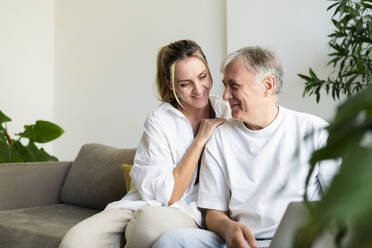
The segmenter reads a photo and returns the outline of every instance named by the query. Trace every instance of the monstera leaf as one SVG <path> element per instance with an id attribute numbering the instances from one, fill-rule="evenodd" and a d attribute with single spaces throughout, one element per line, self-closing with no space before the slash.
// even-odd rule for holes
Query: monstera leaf
<path id="1" fill-rule="evenodd" d="M 63 129 L 57 125 L 53 123 L 48 121 L 38 120 L 35 124 L 31 125 L 24 125 L 25 130 L 17 135 L 21 138 L 17 140 L 12 139 L 8 133 L 7 128 L 5 124 L 12 120 L 2 112 L 0 110 L 0 163 L 25 162 L 48 161 L 55 161 L 59 160 L 54 156 L 50 155 L 42 148 L 37 147 L 34 143 L 46 143 L 51 141 L 57 138 L 63 134 Z M 29 139 L 27 145 L 24 145 L 20 140 L 23 139 Z"/>
<path id="2" fill-rule="evenodd" d="M 57 125 L 48 121 L 45 121 L 39 120 L 33 125 L 26 125 L 24 126 L 25 130 L 24 132 L 17 134 L 21 137 L 26 138 L 33 142 L 42 143 L 46 143 L 53 140 L 57 138 L 61 135 L 63 134 L 63 129 L 61 128 Z"/>

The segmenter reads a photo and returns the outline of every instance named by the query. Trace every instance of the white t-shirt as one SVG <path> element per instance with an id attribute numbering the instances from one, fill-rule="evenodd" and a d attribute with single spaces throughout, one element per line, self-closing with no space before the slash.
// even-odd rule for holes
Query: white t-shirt
<path id="1" fill-rule="evenodd" d="M 168 103 L 163 103 L 147 117 L 144 127 L 144 133 L 137 149 L 130 175 L 132 180 L 131 189 L 123 199 L 109 204 L 106 208 L 118 208 L 131 209 L 135 210 L 148 205 L 155 206 L 167 206 L 173 190 L 174 184 L 173 171 L 194 139 L 192 127 L 190 123 L 183 113 Z M 200 225 L 201 223 L 201 214 L 197 207 L 197 195 L 198 187 L 195 183 L 197 172 L 197 167 L 191 181 L 188 187 L 180 200 L 170 206 L 184 210 L 188 214 Z M 219 97 L 213 96 L 209 98 L 217 117 L 228 118 L 231 116 L 229 105 Z"/>
<path id="2" fill-rule="evenodd" d="M 322 128 L 327 125 L 325 121 L 315 116 L 309 114 L 296 112 L 280 106 L 278 115 L 272 123 L 263 129 L 259 130 L 249 130 L 242 121 L 234 120 L 227 121 L 217 129 L 205 147 L 201 165 L 198 202 L 198 206 L 202 208 L 229 211 L 232 219 L 245 224 L 249 227 L 257 238 L 271 238 L 277 227 L 289 202 L 302 200 L 305 189 L 305 182 L 309 166 L 308 161 L 312 152 L 326 143 L 327 133 Z M 321 189 L 334 175 L 338 164 L 334 161 L 326 161 L 331 164 L 316 168 L 310 182 L 309 195 L 310 199 L 319 199 Z M 308 139 L 304 136 L 315 130 L 315 135 Z"/>

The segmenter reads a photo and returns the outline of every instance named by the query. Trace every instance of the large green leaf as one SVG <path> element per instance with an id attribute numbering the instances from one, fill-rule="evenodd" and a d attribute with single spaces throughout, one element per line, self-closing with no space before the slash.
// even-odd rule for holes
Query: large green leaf
<path id="1" fill-rule="evenodd" d="M 328 43 L 333 51 L 328 55 L 330 59 L 329 64 L 338 72 L 329 75 L 327 80 L 316 79 L 314 71 L 309 71 L 309 76 L 304 75 L 300 76 L 305 82 L 304 95 L 315 95 L 318 102 L 320 95 L 320 88 L 326 89 L 326 93 L 332 95 L 333 99 L 339 99 L 340 94 L 344 94 L 350 98 L 338 107 L 336 116 L 327 128 L 329 135 L 326 146 L 319 150 L 314 152 L 310 161 L 311 167 L 307 180 L 307 184 L 318 162 L 327 159 L 343 158 L 339 172 L 334 178 L 329 189 L 318 204 L 310 208 L 311 212 L 311 217 L 307 225 L 298 232 L 296 247 L 311 247 L 315 239 L 327 228 L 331 226 L 337 230 L 336 243 L 340 246 L 342 240 L 346 233 L 347 228 L 352 229 L 351 244 L 344 243 L 345 247 L 372 247 L 372 203 L 370 199 L 372 195 L 372 149 L 371 144 L 365 141 L 366 134 L 372 132 L 372 89 L 371 36 L 372 32 L 371 5 L 372 0 L 328 0 L 333 2 L 327 10 L 334 9 L 332 21 L 336 29 L 329 35 L 331 39 Z M 351 97 L 350 94 L 359 93 Z"/>
<path id="2" fill-rule="evenodd" d="M 10 163 L 25 162 L 24 158 L 23 157 L 19 151 L 18 151 L 16 147 L 19 144 L 17 143 L 22 144 L 18 141 L 13 141 L 11 145 L 9 146 L 8 147 L 8 156 L 7 156 L 5 161 L 4 162 Z"/>
<path id="3" fill-rule="evenodd" d="M 345 220 L 348 227 L 355 233 L 352 240 L 353 245 L 350 247 L 369 247 L 372 243 L 372 235 L 363 236 L 360 234 L 366 234 L 370 233 L 372 225 L 372 202 L 370 199 L 372 195 L 372 149 L 357 147 L 348 151 L 348 153 L 343 155 L 343 161 L 339 173 L 335 176 L 329 189 L 319 203 L 311 208 L 312 212 L 312 218 L 308 223 L 298 234 L 296 247 L 310 247 L 318 236 L 323 232 L 325 228 L 332 229 L 332 224 L 336 223 L 336 227 L 340 232 L 344 232 Z"/>
<path id="4" fill-rule="evenodd" d="M 3 123 L 11 121 L 11 119 L 7 116 L 0 110 L 0 130 L 4 131 L 5 133 L 5 129 L 2 125 Z"/>
<path id="5" fill-rule="evenodd" d="M 5 140 L 4 138 L 3 140 L 1 135 L 0 137 L 0 163 L 5 163 L 9 161 L 10 149 L 8 145 Z"/>
<path id="6" fill-rule="evenodd" d="M 351 118 L 354 116 L 358 115 L 362 110 L 367 110 L 368 113 L 372 113 L 372 86 L 368 87 L 363 91 L 359 94 L 355 96 L 349 98 L 346 103 L 343 104 L 338 108 L 336 117 L 334 121 L 335 125 Z"/>
<path id="7" fill-rule="evenodd" d="M 6 128 L 1 125 L 12 120 L 2 112 L 0 110 L 0 163 L 24 162 L 37 161 L 57 161 L 57 158 L 48 154 L 43 148 L 38 148 L 33 142 L 41 143 L 45 143 L 53 140 L 57 138 L 65 132 L 57 125 L 53 123 L 46 121 L 38 121 L 33 125 L 25 125 L 25 131 L 17 135 L 23 138 L 28 138 L 29 142 L 27 146 L 23 145 L 19 140 L 13 140 L 8 134 Z"/>
<path id="8" fill-rule="evenodd" d="M 26 147 L 29 155 L 30 155 L 30 160 L 28 161 L 56 161 L 59 160 L 55 157 L 50 155 L 42 148 L 38 148 L 34 143 L 30 142 Z"/>
<path id="9" fill-rule="evenodd" d="M 337 113 L 335 118 L 327 128 L 329 136 L 325 147 L 313 153 L 311 160 L 312 170 L 318 162 L 325 159 L 342 158 L 342 163 L 339 172 L 334 178 L 330 187 L 318 205 L 312 208 L 312 218 L 309 222 L 306 227 L 299 231 L 297 238 L 298 243 L 296 247 L 310 247 L 314 241 L 330 223 L 336 223 L 336 229 L 338 229 L 340 234 L 344 233 L 345 219 L 354 231 L 358 230 L 358 235 L 353 236 L 353 247 L 370 247 L 368 245 L 372 245 L 372 235 L 362 238 L 360 234 L 364 234 L 371 230 L 372 218 L 368 219 L 372 214 L 372 201 L 368 199 L 372 196 L 372 148 L 368 144 L 361 146 L 362 142 L 365 137 L 366 133 L 372 131 L 372 88 L 370 85 L 362 92 L 348 99 L 337 109 Z M 342 235 L 338 235 L 341 241 Z"/>
<path id="10" fill-rule="evenodd" d="M 38 148 L 33 142 L 29 142 L 25 147 L 21 142 L 17 141 L 16 140 L 13 144 L 13 146 L 17 153 L 19 153 L 23 160 L 29 162 L 51 161 L 57 161 L 57 158 L 48 154 L 43 148 Z"/>
<path id="11" fill-rule="evenodd" d="M 335 177 L 329 189 L 318 206 L 316 214 L 320 221 L 328 222 L 330 216 L 337 221 L 345 220 L 345 218 L 349 218 L 352 220 L 356 220 L 368 213 L 372 211 L 372 202 L 370 198 L 372 195 L 372 149 L 357 147 L 348 152 L 347 156 L 343 156 L 343 162 L 339 172 Z"/>
<path id="12" fill-rule="evenodd" d="M 40 143 L 46 143 L 53 140 L 57 138 L 64 133 L 63 129 L 57 125 L 51 122 L 47 121 L 38 120 L 34 125 L 26 125 L 24 126 L 25 130 L 24 132 L 17 134 L 21 137 L 30 139 L 30 141 Z"/>
<path id="13" fill-rule="evenodd" d="M 5 138 L 5 134 L 1 129 L 0 131 L 0 142 L 8 143 L 7 142 L 6 137 Z"/>
<path id="14" fill-rule="evenodd" d="M 11 121 L 11 119 L 7 116 L 0 110 L 0 124 L 2 124 L 2 123 Z"/>
<path id="15" fill-rule="evenodd" d="M 7 163 L 20 162 L 24 162 L 24 160 L 22 156 L 17 150 L 15 146 L 17 143 L 21 143 L 18 141 L 12 141 L 12 143 L 9 147 L 9 145 L 5 139 L 6 138 L 0 138 L 0 163 Z"/>
<path id="16" fill-rule="evenodd" d="M 327 159 L 332 159 L 341 157 L 350 150 L 358 146 L 367 131 L 372 129 L 372 87 L 367 87 L 364 91 L 350 98 L 340 106 L 338 108 L 336 116 L 327 128 L 329 135 L 326 147 L 323 148 L 313 153 L 311 160 L 311 165 L 314 166 L 319 161 Z"/>

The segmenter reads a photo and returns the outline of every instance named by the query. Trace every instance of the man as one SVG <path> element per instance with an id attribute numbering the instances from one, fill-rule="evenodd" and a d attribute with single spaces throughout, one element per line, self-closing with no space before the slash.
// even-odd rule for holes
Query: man
<path id="1" fill-rule="evenodd" d="M 211 232 L 199 229 L 182 229 L 163 234 L 154 247 L 236 247 L 256 247 L 256 240 L 272 238 L 289 202 L 302 200 L 305 189 L 305 182 L 309 167 L 308 162 L 312 152 L 325 144 L 326 134 L 323 128 L 327 125 L 325 121 L 315 116 L 290 110 L 276 104 L 282 85 L 283 72 L 280 62 L 273 52 L 259 47 L 246 47 L 229 55 L 220 69 L 224 74 L 223 83 L 225 87 L 223 98 L 229 102 L 233 119 L 218 128 L 205 147 L 200 175 L 198 206 L 207 210 L 206 217 L 206 226 Z M 317 165 L 310 180 L 307 196 L 311 199 L 318 199 L 333 175 L 337 166 L 334 161 L 327 161 L 330 165 Z M 311 132 L 312 136 L 305 138 Z"/>

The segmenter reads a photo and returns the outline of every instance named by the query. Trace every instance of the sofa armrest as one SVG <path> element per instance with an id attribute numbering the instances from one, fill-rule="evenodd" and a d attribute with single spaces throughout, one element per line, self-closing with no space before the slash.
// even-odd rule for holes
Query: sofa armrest
<path id="1" fill-rule="evenodd" d="M 0 164 L 0 210 L 31 207 L 59 203 L 60 199 L 59 195 L 63 184 L 72 162 L 30 162 L 26 163 L 18 163 Z"/>

